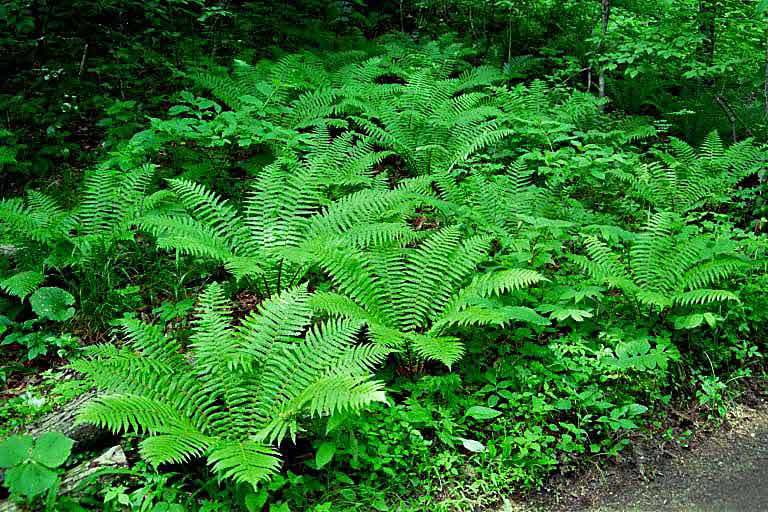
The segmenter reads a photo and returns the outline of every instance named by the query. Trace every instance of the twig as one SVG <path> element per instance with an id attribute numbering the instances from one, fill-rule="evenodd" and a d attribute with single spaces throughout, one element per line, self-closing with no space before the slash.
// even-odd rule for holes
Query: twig
<path id="1" fill-rule="evenodd" d="M 80 79 L 84 71 L 88 48 L 89 48 L 89 44 L 85 42 L 82 55 L 80 63 L 78 75 L 78 79 Z"/>
<path id="2" fill-rule="evenodd" d="M 717 94 L 715 97 L 715 99 L 718 104 L 722 109 L 728 118 L 731 123 L 732 127 L 732 133 L 733 141 L 737 143 L 736 124 L 738 121 L 745 128 L 746 132 L 749 136 L 753 136 L 753 134 L 749 127 L 739 118 L 733 109 L 728 103 L 721 95 Z"/>

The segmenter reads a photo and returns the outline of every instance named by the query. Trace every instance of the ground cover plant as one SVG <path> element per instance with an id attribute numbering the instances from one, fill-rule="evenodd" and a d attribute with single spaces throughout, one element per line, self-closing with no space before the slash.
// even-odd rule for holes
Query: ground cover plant
<path id="1" fill-rule="evenodd" d="M 0 53 L 9 82 L 0 88 L 0 292 L 0 380 L 4 387 L 0 434 L 15 456 L 3 461 L 5 498 L 29 510 L 307 510 L 498 510 L 508 497 L 535 491 L 553 475 L 621 461 L 639 437 L 659 437 L 682 444 L 690 433 L 669 419 L 683 409 L 699 418 L 718 421 L 746 381 L 760 384 L 764 371 L 768 239 L 765 234 L 766 112 L 766 2 L 659 0 L 316 2 L 259 2 L 82 0 L 57 3 L 16 1 L 0 8 Z M 89 390 L 96 390 L 61 429 L 76 440 L 57 433 L 27 434 L 22 425 Z M 75 486 L 66 475 L 109 443 L 122 443 L 127 467 L 90 473 Z M 34 443 L 59 442 L 60 457 L 42 460 Z M 87 427 L 106 432 L 94 446 L 75 437 Z M 82 27 L 68 23 L 84 11 Z"/>

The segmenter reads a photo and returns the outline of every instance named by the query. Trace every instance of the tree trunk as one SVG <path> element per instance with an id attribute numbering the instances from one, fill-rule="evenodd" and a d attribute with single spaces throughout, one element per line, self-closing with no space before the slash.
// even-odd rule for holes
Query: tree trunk
<path id="1" fill-rule="evenodd" d="M 718 0 L 699 0 L 698 22 L 700 35 L 702 36 L 702 42 L 699 48 L 699 57 L 701 61 L 709 67 L 713 65 L 716 39 L 716 20 L 717 16 Z"/>
<path id="2" fill-rule="evenodd" d="M 508 14 L 508 28 L 507 33 L 508 41 L 507 64 L 511 63 L 512 51 L 512 13 L 511 8 Z"/>
<path id="3" fill-rule="evenodd" d="M 764 74 L 764 80 L 765 78 L 764 87 L 764 108 L 765 116 L 768 117 L 768 29 L 766 29 L 765 46 Z"/>
<path id="4" fill-rule="evenodd" d="M 601 30 L 601 38 L 599 48 L 599 54 L 603 53 L 605 46 L 605 41 L 607 34 L 611 5 L 610 0 L 601 0 L 602 9 Z M 601 99 L 605 98 L 605 66 L 601 64 L 598 79 L 598 95 Z M 600 109 L 604 109 L 604 105 L 602 105 Z"/>

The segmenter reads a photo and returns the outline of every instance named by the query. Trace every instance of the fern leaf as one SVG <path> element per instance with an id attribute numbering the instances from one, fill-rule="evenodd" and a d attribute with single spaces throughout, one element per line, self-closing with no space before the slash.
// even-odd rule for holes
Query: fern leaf
<path id="1" fill-rule="evenodd" d="M 23 271 L 1 280 L 0 281 L 0 289 L 6 293 L 17 297 L 23 300 L 39 286 L 43 281 L 45 276 L 41 272 L 35 271 Z"/>
<path id="2" fill-rule="evenodd" d="M 228 478 L 240 483 L 249 484 L 255 488 L 261 482 L 269 480 L 273 474 L 277 471 L 281 464 L 278 453 L 272 448 L 257 442 L 248 440 L 242 441 L 230 441 L 220 440 L 208 450 L 208 461 L 214 472 L 223 478 Z"/>

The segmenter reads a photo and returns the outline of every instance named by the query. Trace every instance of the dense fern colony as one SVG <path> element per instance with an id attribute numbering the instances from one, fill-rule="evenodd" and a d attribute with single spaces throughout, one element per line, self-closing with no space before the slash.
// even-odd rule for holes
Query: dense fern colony
<path id="1" fill-rule="evenodd" d="M 488 351 L 546 342 L 576 331 L 591 343 L 590 354 L 619 354 L 629 351 L 613 333 L 616 318 L 631 319 L 636 350 L 652 350 L 648 339 L 671 338 L 681 331 L 713 329 L 753 313 L 738 293 L 746 279 L 763 271 L 765 241 L 722 216 L 745 180 L 766 170 L 766 148 L 750 139 L 726 147 L 715 131 L 695 147 L 664 132 L 663 123 L 602 113 L 604 100 L 543 82 L 515 83 L 495 67 L 470 67 L 465 47 L 435 41 L 422 47 L 393 37 L 367 49 L 326 54 L 300 53 L 255 64 L 237 60 L 231 73 L 200 65 L 187 73 L 198 89 L 112 154 L 108 163 L 121 171 L 95 170 L 86 176 L 81 200 L 67 209 L 39 191 L 0 202 L 1 241 L 16 250 L 4 271 L 1 289 L 22 300 L 54 274 L 52 270 L 87 268 L 91 260 L 118 251 L 121 245 L 155 246 L 171 265 L 203 268 L 227 283 L 207 285 L 201 293 L 191 332 L 169 332 L 135 318 L 123 319 L 119 344 L 93 346 L 75 367 L 108 393 L 82 412 L 81 421 L 142 433 L 141 454 L 154 465 L 205 456 L 220 476 L 256 485 L 280 469 L 279 442 L 296 437 L 314 419 L 362 409 L 384 399 L 384 384 L 371 376 L 386 365 L 441 362 L 439 373 L 459 365 L 470 341 L 489 340 Z M 258 308 L 238 321 L 228 304 L 231 294 L 242 289 L 257 296 Z M 666 342 L 653 341 L 664 366 L 672 350 Z"/>

